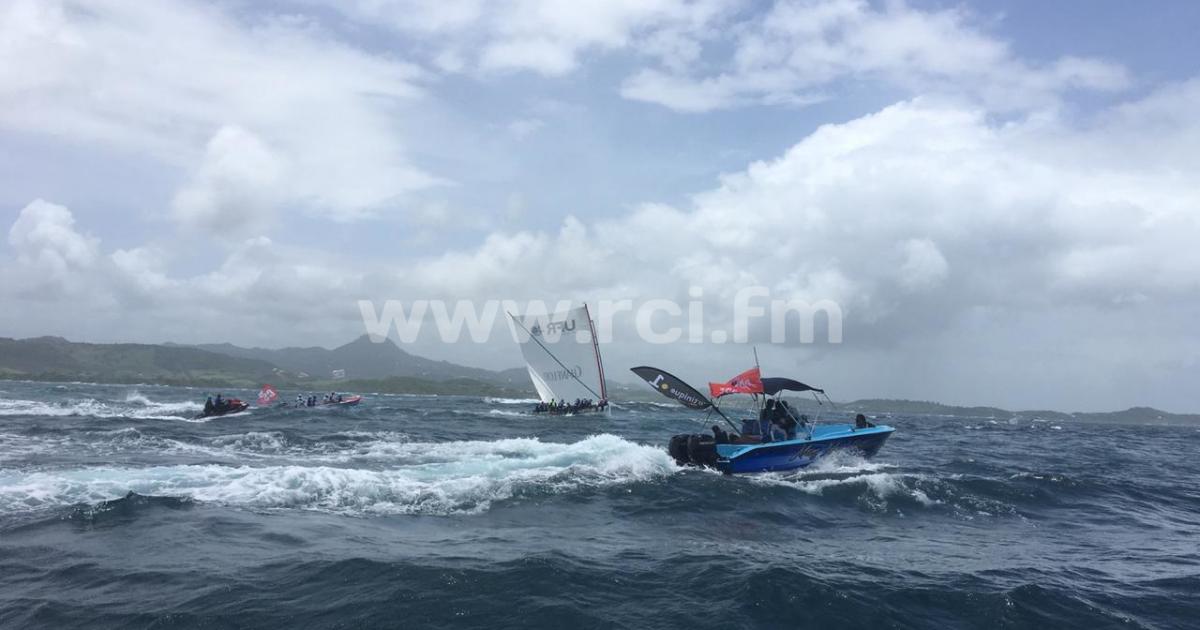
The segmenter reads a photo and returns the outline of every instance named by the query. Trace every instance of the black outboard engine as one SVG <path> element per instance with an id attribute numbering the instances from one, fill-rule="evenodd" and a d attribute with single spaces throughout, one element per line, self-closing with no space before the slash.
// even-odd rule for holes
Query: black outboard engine
<path id="1" fill-rule="evenodd" d="M 687 441 L 690 436 L 686 434 L 672 436 L 669 443 L 668 450 L 669 455 L 675 460 L 678 465 L 685 465 L 689 463 L 690 459 L 687 452 Z"/>
<path id="2" fill-rule="evenodd" d="M 668 452 L 679 465 L 689 465 L 715 467 L 718 458 L 716 448 L 717 441 L 713 436 L 705 434 L 680 434 L 672 437 L 669 443 Z"/>

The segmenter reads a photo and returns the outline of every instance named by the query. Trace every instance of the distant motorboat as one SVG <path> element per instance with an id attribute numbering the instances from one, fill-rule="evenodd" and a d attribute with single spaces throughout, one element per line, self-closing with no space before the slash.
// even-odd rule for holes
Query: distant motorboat
<path id="1" fill-rule="evenodd" d="M 360 395 L 355 395 L 339 400 L 328 401 L 320 403 L 321 406 L 326 406 L 330 405 L 339 406 L 352 406 L 357 405 L 362 401 L 363 397 Z"/>
<path id="2" fill-rule="evenodd" d="M 223 400 L 221 405 L 215 406 L 211 409 L 207 409 L 201 413 L 193 417 L 193 419 L 198 419 L 236 414 L 248 410 L 249 404 L 237 399 L 230 399 L 228 400 Z"/>

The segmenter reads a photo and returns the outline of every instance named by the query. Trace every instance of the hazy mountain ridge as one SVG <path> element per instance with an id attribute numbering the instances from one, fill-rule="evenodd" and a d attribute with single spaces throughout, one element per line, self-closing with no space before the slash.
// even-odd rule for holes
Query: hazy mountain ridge
<path id="1" fill-rule="evenodd" d="M 377 345 L 365 337 L 331 350 L 323 348 L 289 348 L 278 350 L 239 347 L 228 343 L 191 346 L 176 344 L 97 344 L 73 342 L 59 337 L 41 337 L 18 340 L 0 337 L 0 378 L 52 381 L 74 381 L 120 383 L 145 383 L 255 389 L 268 382 L 282 389 L 306 391 L 345 390 L 400 393 L 459 394 L 530 396 L 533 391 L 524 368 L 498 372 L 427 359 L 406 352 L 389 341 Z M 345 370 L 345 379 L 332 379 L 332 370 Z"/>
<path id="2" fill-rule="evenodd" d="M 957 406 L 927 401 L 918 401 L 898 399 L 861 399 L 836 405 L 840 409 L 859 413 L 897 415 L 930 415 L 966 418 L 1005 420 L 1014 419 L 1030 421 L 1039 419 L 1049 421 L 1075 421 L 1101 423 L 1143 423 L 1200 424 L 1200 414 L 1177 414 L 1148 407 L 1132 407 L 1125 410 L 1106 412 L 1065 412 L 1049 410 L 1032 410 L 1012 411 L 990 406 Z"/>
<path id="3" fill-rule="evenodd" d="M 390 393 L 513 396 L 530 397 L 534 394 L 523 367 L 499 372 L 428 359 L 407 352 L 390 342 L 375 344 L 365 336 L 332 350 L 318 347 L 277 349 L 244 348 L 228 344 L 189 346 L 174 344 L 100 344 L 73 342 L 56 336 L 16 339 L 0 337 L 0 378 L 52 381 L 82 381 L 116 383 L 147 383 L 255 389 L 267 381 L 284 390 L 315 391 L 333 390 Z M 1129 423 L 1200 424 L 1200 414 L 1175 414 L 1144 406 L 1110 412 L 1011 411 L 991 406 L 957 406 L 927 401 L 884 399 L 863 399 L 836 404 L 836 411 L 884 415 L 930 415 L 970 418 Z M 663 401 L 649 388 L 610 383 L 610 397 L 615 401 Z M 819 411 L 811 399 L 799 398 L 800 407 L 807 412 Z M 346 370 L 346 379 L 332 380 L 332 370 Z M 830 406 L 818 409 L 828 414 Z"/>
<path id="4" fill-rule="evenodd" d="M 495 371 L 464 366 L 445 361 L 434 360 L 409 353 L 390 340 L 375 343 L 364 335 L 332 350 L 319 347 L 291 347 L 280 349 L 246 348 L 226 343 L 197 345 L 192 347 L 234 357 L 261 360 L 272 364 L 301 378 L 330 379 L 334 370 L 345 370 L 345 378 L 358 380 L 365 379 L 374 380 L 401 377 L 429 380 L 460 379 L 471 379 L 508 387 L 528 387 L 528 377 L 524 369 L 517 368 L 501 371 Z"/>
<path id="5" fill-rule="evenodd" d="M 268 362 L 247 358 L 232 357 L 191 347 L 144 344 L 97 344 L 72 342 L 58 337 L 39 337 L 27 339 L 0 338 L 0 377 L 54 381 L 71 380 L 100 382 L 137 383 L 146 382 L 182 385 L 213 385 L 252 386 L 277 374 L 277 368 Z"/>

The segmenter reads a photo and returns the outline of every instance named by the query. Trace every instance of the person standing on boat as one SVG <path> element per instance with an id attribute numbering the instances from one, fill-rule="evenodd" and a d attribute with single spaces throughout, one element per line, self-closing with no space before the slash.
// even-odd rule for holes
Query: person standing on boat
<path id="1" fill-rule="evenodd" d="M 795 439 L 797 434 L 797 422 L 791 409 L 786 401 L 780 400 L 775 407 L 775 413 L 771 421 L 774 426 L 778 428 L 783 435 L 783 439 L 788 440 Z"/>

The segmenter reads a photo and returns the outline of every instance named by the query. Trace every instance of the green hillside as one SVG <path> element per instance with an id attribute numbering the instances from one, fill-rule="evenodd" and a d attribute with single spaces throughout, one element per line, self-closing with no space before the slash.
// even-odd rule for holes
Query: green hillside
<path id="1" fill-rule="evenodd" d="M 0 337 L 0 377 L 50 381 L 88 381 L 118 383 L 148 383 L 207 386 L 253 386 L 278 375 L 278 371 L 272 364 L 259 360 L 236 358 L 187 347 L 140 344 L 104 344 L 74 343 L 57 337 L 42 337 L 20 340 Z"/>

